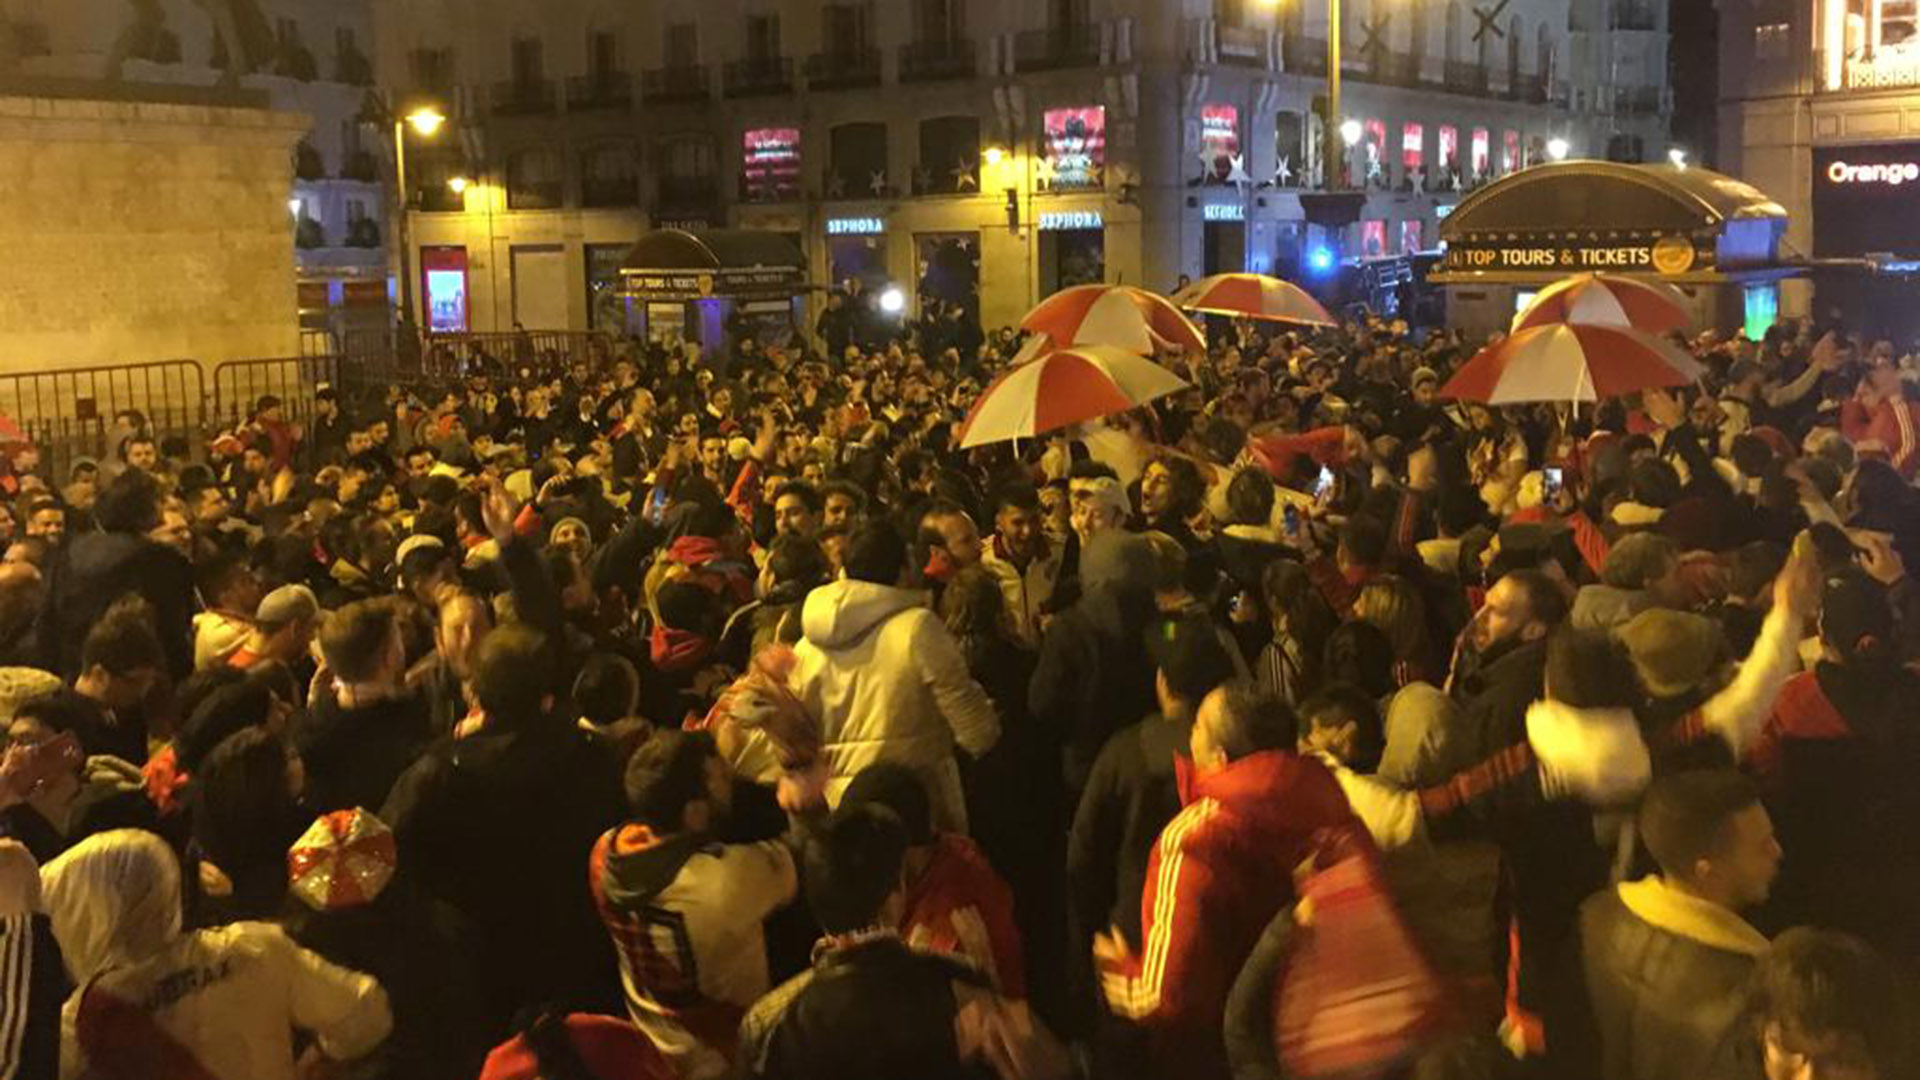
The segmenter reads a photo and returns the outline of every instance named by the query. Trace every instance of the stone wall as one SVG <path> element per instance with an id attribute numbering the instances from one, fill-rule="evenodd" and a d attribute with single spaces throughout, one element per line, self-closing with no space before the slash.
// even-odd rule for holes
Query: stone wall
<path id="1" fill-rule="evenodd" d="M 209 368 L 226 359 L 295 355 L 299 347 L 293 235 L 288 199 L 292 184 L 291 148 L 310 125 L 307 116 L 254 107 L 169 101 L 116 100 L 0 91 L 0 373 L 195 357 Z"/>

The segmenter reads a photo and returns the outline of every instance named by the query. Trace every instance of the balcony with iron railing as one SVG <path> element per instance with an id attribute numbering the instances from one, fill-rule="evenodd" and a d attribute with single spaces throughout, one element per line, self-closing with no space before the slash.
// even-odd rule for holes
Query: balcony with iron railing
<path id="1" fill-rule="evenodd" d="M 516 210 L 544 210 L 559 209 L 563 203 L 563 183 L 558 180 L 529 180 L 511 181 L 507 184 L 506 201 L 508 208 Z"/>
<path id="2" fill-rule="evenodd" d="M 1650 32 L 1658 29 L 1658 19 L 1655 5 L 1644 0 L 1616 0 L 1611 13 L 1610 26 L 1614 31 L 1627 31 Z"/>
<path id="3" fill-rule="evenodd" d="M 373 85 L 374 74 L 372 61 L 356 47 L 340 50 L 336 55 L 334 69 L 334 81 L 347 85 L 364 87 Z"/>
<path id="4" fill-rule="evenodd" d="M 495 83 L 492 89 L 491 110 L 495 115 L 533 115 L 553 112 L 556 106 L 554 80 L 547 78 L 521 78 Z"/>
<path id="5" fill-rule="evenodd" d="M 977 72 L 976 46 L 972 40 L 961 38 L 913 42 L 900 46 L 898 79 L 902 82 L 916 82 L 972 78 Z"/>
<path id="6" fill-rule="evenodd" d="M 1282 56 L 1284 68 L 1287 72 L 1315 76 L 1325 76 L 1327 71 L 1328 47 L 1326 40 L 1294 35 L 1282 35 Z"/>
<path id="7" fill-rule="evenodd" d="M 1488 91 L 1488 73 L 1486 68 L 1477 62 L 1448 60 L 1445 64 L 1444 75 L 1444 86 L 1446 90 L 1456 93 L 1483 95 Z"/>
<path id="8" fill-rule="evenodd" d="M 758 57 L 726 62 L 723 69 L 723 91 L 726 97 L 746 97 L 790 93 L 794 86 L 793 60 L 786 57 Z"/>
<path id="9" fill-rule="evenodd" d="M 371 152 L 364 150 L 356 150 L 343 154 L 338 175 L 340 179 L 361 182 L 377 182 L 381 179 L 376 158 Z"/>
<path id="10" fill-rule="evenodd" d="M 598 110 L 623 111 L 630 108 L 633 100 L 633 79 L 627 72 L 607 70 L 580 76 L 569 76 L 566 81 L 566 105 L 569 112 Z"/>
<path id="11" fill-rule="evenodd" d="M 587 208 L 620 208 L 637 206 L 639 202 L 639 184 L 636 175 L 617 176 L 585 177 L 581 180 L 581 204 Z"/>
<path id="12" fill-rule="evenodd" d="M 1018 32 L 1014 40 L 1015 69 L 1021 73 L 1093 67 L 1101 64 L 1100 27 L 1094 24 L 1076 24 L 1067 26 Z"/>
<path id="13" fill-rule="evenodd" d="M 643 72 L 641 90 L 643 101 L 650 104 L 687 103 L 706 101 L 710 95 L 708 71 L 704 65 L 687 65 L 651 69 Z"/>
<path id="14" fill-rule="evenodd" d="M 465 208 L 464 193 L 453 192 L 445 183 L 424 183 L 413 189 L 413 208 L 423 212 L 438 213 L 453 213 L 462 212 Z"/>
<path id="15" fill-rule="evenodd" d="M 808 57 L 805 66 L 807 83 L 809 90 L 827 90 L 872 87 L 881 84 L 881 54 L 879 49 L 870 47 L 837 47 Z"/>
<path id="16" fill-rule="evenodd" d="M 1659 87 L 1622 87 L 1614 89 L 1613 105 L 1616 112 L 1632 115 L 1658 115 L 1671 111 L 1671 102 L 1665 91 Z"/>
<path id="17" fill-rule="evenodd" d="M 663 174 L 656 178 L 657 208 L 664 211 L 699 211 L 711 208 L 717 200 L 719 183 L 714 176 Z"/>
<path id="18" fill-rule="evenodd" d="M 1548 100 L 1547 86 L 1543 76 L 1516 73 L 1511 76 L 1506 96 L 1511 100 L 1533 104 L 1546 104 Z"/>
<path id="19" fill-rule="evenodd" d="M 1214 26 L 1214 62 L 1224 65 L 1263 68 L 1267 66 L 1269 34 L 1258 28 L 1229 25 L 1218 21 Z"/>

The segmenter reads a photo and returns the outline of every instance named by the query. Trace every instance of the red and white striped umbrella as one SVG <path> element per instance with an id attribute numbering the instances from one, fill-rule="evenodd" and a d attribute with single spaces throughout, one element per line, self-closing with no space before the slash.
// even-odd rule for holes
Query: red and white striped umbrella
<path id="1" fill-rule="evenodd" d="M 1119 413 L 1188 387 L 1187 381 L 1151 360 L 1116 346 L 1080 346 L 1049 351 L 1002 374 L 981 393 L 959 430 L 960 446 L 966 448 L 1036 435 L 1095 418 Z"/>
<path id="2" fill-rule="evenodd" d="M 1262 320 L 1317 326 L 1335 326 L 1336 321 L 1317 300 L 1296 285 L 1272 276 L 1249 273 L 1225 273 L 1199 279 L 1173 295 L 1172 301 L 1182 308 L 1215 314 L 1239 316 Z"/>
<path id="3" fill-rule="evenodd" d="M 1659 335 L 1684 328 L 1690 322 L 1684 298 L 1669 285 L 1616 275 L 1580 274 L 1558 281 L 1542 290 L 1526 308 L 1516 316 L 1511 329 L 1516 332 L 1556 323 L 1605 326 Z"/>
<path id="4" fill-rule="evenodd" d="M 289 886 L 292 892 L 318 911 L 366 904 L 379 895 L 393 875 L 396 861 L 396 841 L 391 831 L 378 818 L 362 809 L 334 811 L 319 817 L 288 852 Z"/>
<path id="5" fill-rule="evenodd" d="M 1495 405 L 1535 402 L 1590 402 L 1652 388 L 1685 386 L 1698 380 L 1705 370 L 1684 352 L 1664 340 L 1643 333 L 1611 327 L 1557 323 L 1521 331 L 1481 350 L 1440 390 L 1440 396 Z"/>
<path id="6" fill-rule="evenodd" d="M 1023 330 L 1047 335 L 1054 347 L 1083 346 L 1113 346 L 1147 357 L 1162 349 L 1205 351 L 1205 336 L 1179 309 L 1163 297 L 1142 289 L 1121 285 L 1086 285 L 1071 287 L 1054 294 L 1028 313 L 1019 324 Z"/>

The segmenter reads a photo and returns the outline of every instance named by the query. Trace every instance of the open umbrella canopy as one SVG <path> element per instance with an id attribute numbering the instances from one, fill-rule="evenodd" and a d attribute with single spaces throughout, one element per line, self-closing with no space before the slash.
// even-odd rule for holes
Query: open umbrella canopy
<path id="1" fill-rule="evenodd" d="M 1188 387 L 1188 382 L 1153 361 L 1115 346 L 1079 346 L 1052 350 L 1006 371 L 983 391 L 958 432 L 962 449 L 1017 438 L 1028 438 L 1069 425 L 1125 411 Z"/>
<path id="2" fill-rule="evenodd" d="M 1027 314 L 1019 325 L 1023 330 L 1046 335 L 1055 347 L 1080 346 L 1113 346 L 1147 357 L 1160 349 L 1205 351 L 1205 335 L 1176 307 L 1161 295 L 1125 285 L 1082 285 L 1068 288 L 1052 295 Z"/>
<path id="3" fill-rule="evenodd" d="M 1296 285 L 1271 276 L 1249 273 L 1226 273 L 1207 277 L 1192 283 L 1173 295 L 1172 301 L 1180 307 L 1214 314 L 1240 316 L 1269 321 L 1333 327 L 1337 322 L 1317 300 Z"/>
<path id="4" fill-rule="evenodd" d="M 1700 378 L 1705 370 L 1687 354 L 1665 341 L 1646 334 L 1605 326 L 1550 324 L 1514 334 L 1479 351 L 1440 391 L 1440 396 L 1495 405 L 1535 402 L 1590 402 L 1652 388 L 1684 386 Z"/>
<path id="5" fill-rule="evenodd" d="M 1516 332 L 1556 323 L 1605 326 L 1659 335 L 1686 327 L 1690 321 L 1683 296 L 1661 283 L 1616 275 L 1580 274 L 1558 281 L 1542 290 L 1526 308 L 1516 316 L 1511 329 Z"/>

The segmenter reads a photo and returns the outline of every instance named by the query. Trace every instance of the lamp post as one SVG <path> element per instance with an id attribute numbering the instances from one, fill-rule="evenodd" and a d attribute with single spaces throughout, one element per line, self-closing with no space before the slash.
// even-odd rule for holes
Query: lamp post
<path id="1" fill-rule="evenodd" d="M 1352 144 L 1358 140 L 1347 140 L 1341 105 L 1341 31 L 1342 21 L 1341 0 L 1328 0 L 1327 116 L 1327 127 L 1340 129 L 1340 168 L 1327 184 L 1329 191 L 1344 188 Z M 1335 140 L 1328 138 L 1329 144 Z"/>
<path id="2" fill-rule="evenodd" d="M 398 203 L 398 239 L 400 252 L 401 316 L 404 325 L 417 331 L 411 249 L 410 197 L 407 184 L 405 132 L 410 125 L 422 138 L 432 137 L 444 124 L 447 117 L 433 106 L 422 106 L 394 119 L 393 127 Z"/>

